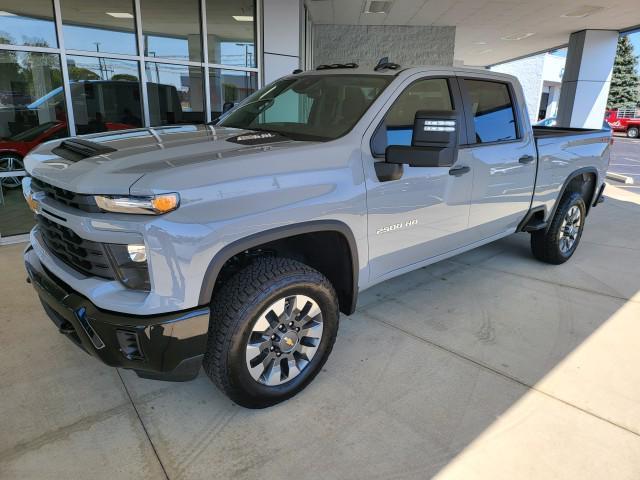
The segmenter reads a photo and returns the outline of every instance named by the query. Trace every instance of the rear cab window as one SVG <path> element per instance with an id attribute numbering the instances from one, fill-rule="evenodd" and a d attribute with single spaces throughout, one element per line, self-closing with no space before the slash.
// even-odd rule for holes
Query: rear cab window
<path id="1" fill-rule="evenodd" d="M 462 84 L 467 96 L 470 112 L 466 113 L 473 115 L 473 125 L 475 129 L 475 143 L 479 144 L 500 142 L 518 140 L 518 132 L 514 104 L 509 85 L 502 82 L 470 79 L 463 79 Z"/>

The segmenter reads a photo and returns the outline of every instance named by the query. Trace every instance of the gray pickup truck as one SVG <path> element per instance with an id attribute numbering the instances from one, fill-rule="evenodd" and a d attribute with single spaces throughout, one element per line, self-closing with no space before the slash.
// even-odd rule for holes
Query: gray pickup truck
<path id="1" fill-rule="evenodd" d="M 293 74 L 266 86 L 226 113 L 216 125 L 151 128 L 91 135 L 45 143 L 26 156 L 23 191 L 38 220 L 24 255 L 28 277 L 53 323 L 75 344 L 108 365 L 134 370 L 141 377 L 183 381 L 196 377 L 201 366 L 217 386 L 240 405 L 257 409 L 283 401 L 303 389 L 320 371 L 335 342 L 340 311 L 347 316 L 355 311 L 358 293 L 378 283 L 517 232 L 530 232 L 533 255 L 546 263 L 561 264 L 570 258 L 578 246 L 588 212 L 601 201 L 609 159 L 610 131 L 530 127 L 522 90 L 516 78 L 488 71 L 440 67 L 404 68 L 384 63 L 371 72 L 344 65 Z"/>

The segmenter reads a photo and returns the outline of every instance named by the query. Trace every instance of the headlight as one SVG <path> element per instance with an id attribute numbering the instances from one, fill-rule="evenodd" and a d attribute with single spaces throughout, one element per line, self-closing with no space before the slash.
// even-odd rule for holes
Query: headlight
<path id="1" fill-rule="evenodd" d="M 147 260 L 146 249 L 144 245 L 132 244 L 127 245 L 119 244 L 103 244 L 106 248 L 117 276 L 120 281 L 127 287 L 132 289 L 150 291 L 150 281 Z"/>
<path id="2" fill-rule="evenodd" d="M 45 196 L 43 192 L 34 192 L 31 187 L 31 177 L 23 177 L 22 182 L 22 187 L 23 195 L 28 206 L 34 213 L 38 214 L 40 210 L 40 206 L 39 203 Z"/>
<path id="3" fill-rule="evenodd" d="M 178 193 L 171 193 L 145 197 L 108 196 L 98 195 L 94 196 L 96 202 L 99 208 L 105 211 L 119 213 L 139 214 L 156 215 L 168 213 L 178 208 L 180 199 Z"/>

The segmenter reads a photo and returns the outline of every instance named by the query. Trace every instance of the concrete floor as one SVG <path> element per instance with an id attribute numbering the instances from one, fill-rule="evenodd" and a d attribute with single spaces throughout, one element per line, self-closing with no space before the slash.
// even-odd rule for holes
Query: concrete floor
<path id="1" fill-rule="evenodd" d="M 222 396 L 202 373 L 194 382 L 175 384 L 140 379 L 130 372 L 111 369 L 86 356 L 58 333 L 44 314 L 24 278 L 19 245 L 0 248 L 0 478 L 23 479 L 61 478 L 74 479 L 239 478 L 415 479 L 634 479 L 640 478 L 640 199 L 633 191 L 610 188 L 608 201 L 591 213 L 580 249 L 568 264 L 556 267 L 538 263 L 530 257 L 527 234 L 521 234 L 379 285 L 362 295 L 358 313 L 342 320 L 338 342 L 323 372 L 301 395 L 279 406 L 261 411 L 241 409 Z"/>

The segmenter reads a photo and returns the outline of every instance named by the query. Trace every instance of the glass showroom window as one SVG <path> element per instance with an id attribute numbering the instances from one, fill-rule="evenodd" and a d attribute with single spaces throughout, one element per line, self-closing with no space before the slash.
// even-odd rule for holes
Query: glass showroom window
<path id="1" fill-rule="evenodd" d="M 202 56 L 199 0 L 141 0 L 141 15 L 145 46 L 145 56 L 179 60 L 201 62 Z"/>
<path id="2" fill-rule="evenodd" d="M 247 67 L 256 67 L 255 42 L 255 2 L 251 0 L 240 0 L 231 2 L 227 0 L 206 0 L 207 14 L 207 30 L 208 36 L 207 40 L 208 46 L 209 62 L 218 64 Z"/>
<path id="3" fill-rule="evenodd" d="M 129 0 L 103 0 L 92 2 L 84 0 L 60 0 L 65 48 L 77 50 L 133 55 L 137 55 L 133 2 Z"/>
<path id="4" fill-rule="evenodd" d="M 209 73 L 210 83 L 211 107 L 212 110 L 211 115 L 212 120 L 216 120 L 222 113 L 228 110 L 257 90 L 257 73 L 253 72 L 230 70 L 210 69 Z"/>
<path id="5" fill-rule="evenodd" d="M 58 44 L 55 29 L 55 23 L 53 19 L 53 5 L 51 0 L 30 0 L 26 1 L 14 0 L 0 0 L 0 44 L 23 45 L 28 46 L 57 48 Z"/>
<path id="6" fill-rule="evenodd" d="M 137 128 L 142 126 L 142 114 L 138 62 L 130 61 L 80 56 L 67 56 L 67 62 L 70 80 L 70 88 L 77 134 L 81 134 Z"/>
<path id="7" fill-rule="evenodd" d="M 8 51 L 0 51 L 0 139 L 0 208 L 0 237 L 28 232 L 33 223 L 33 217 L 22 197 L 20 186 L 21 176 L 23 172 L 23 158 L 28 152 L 42 142 L 67 136 L 67 124 L 59 56 L 54 54 Z"/>
<path id="8" fill-rule="evenodd" d="M 163 64 L 151 62 L 146 62 L 147 88 L 151 126 L 185 123 L 204 123 L 203 71 L 201 67 L 190 67 L 185 65 Z"/>

